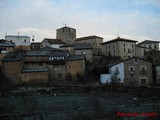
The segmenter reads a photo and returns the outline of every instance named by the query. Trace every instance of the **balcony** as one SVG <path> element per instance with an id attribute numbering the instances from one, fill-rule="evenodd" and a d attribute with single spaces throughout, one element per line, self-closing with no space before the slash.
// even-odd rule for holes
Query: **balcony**
<path id="1" fill-rule="evenodd" d="M 134 70 L 130 70 L 129 73 L 130 74 L 132 75 L 136 73 L 135 72 Z"/>

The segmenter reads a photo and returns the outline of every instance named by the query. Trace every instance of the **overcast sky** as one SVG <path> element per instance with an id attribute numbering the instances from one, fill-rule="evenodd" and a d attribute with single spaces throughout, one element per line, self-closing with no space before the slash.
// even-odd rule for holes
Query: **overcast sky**
<path id="1" fill-rule="evenodd" d="M 56 38 L 56 29 L 63 27 L 65 24 L 69 27 L 76 28 L 77 32 L 77 37 L 81 37 L 91 35 L 96 35 L 104 38 L 104 41 L 110 40 L 115 38 L 119 35 L 121 37 L 141 41 L 146 39 L 155 40 L 160 40 L 160 0 L 0 0 L 0 38 L 4 38 L 5 34 L 12 35 L 17 35 L 17 34 L 30 36 L 35 35 L 35 41 L 41 41 L 45 38 Z"/>

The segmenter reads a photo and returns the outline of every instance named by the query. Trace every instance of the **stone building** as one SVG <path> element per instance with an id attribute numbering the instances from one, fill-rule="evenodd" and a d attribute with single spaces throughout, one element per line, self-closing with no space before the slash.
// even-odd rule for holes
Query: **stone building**
<path id="1" fill-rule="evenodd" d="M 76 38 L 76 29 L 65 26 L 65 27 L 60 28 L 56 30 L 56 38 L 59 39 L 60 39 L 64 42 L 68 44 L 73 44 L 75 42 Z"/>
<path id="2" fill-rule="evenodd" d="M 26 50 L 30 50 L 30 37 L 29 36 L 25 36 L 13 35 L 6 35 L 5 38 L 5 40 L 11 41 L 15 43 L 16 46 L 15 49 Z"/>
<path id="3" fill-rule="evenodd" d="M 99 36 L 91 35 L 93 36 L 89 36 L 78 38 L 76 39 L 76 43 L 88 43 L 92 45 L 93 55 L 93 56 L 97 56 L 101 55 L 102 52 L 101 45 L 99 44 L 103 43 L 103 38 L 101 37 L 97 37 Z"/>
<path id="4" fill-rule="evenodd" d="M 15 43 L 12 42 L 7 40 L 1 39 L 0 42 L 0 73 L 2 69 L 1 70 L 2 60 L 5 55 L 6 55 L 10 52 L 14 51 Z"/>
<path id="5" fill-rule="evenodd" d="M 2 74 L 11 82 L 15 84 L 17 84 L 22 83 L 21 76 L 21 71 L 23 67 L 23 54 L 21 53 L 15 52 L 11 52 L 7 54 L 2 60 Z"/>
<path id="6" fill-rule="evenodd" d="M 123 59 L 127 59 L 132 57 L 135 56 L 135 46 L 137 41 L 133 40 L 126 39 L 118 37 L 117 38 L 109 41 L 107 41 L 101 44 L 102 46 L 103 54 L 109 56 L 119 56 Z"/>
<path id="7" fill-rule="evenodd" d="M 77 80 L 77 76 L 78 74 L 82 76 L 84 75 L 85 71 L 85 63 L 84 56 L 82 55 L 76 55 L 74 56 L 69 56 L 67 59 L 66 63 L 67 75 L 71 75 L 72 76 L 72 80 Z"/>
<path id="8" fill-rule="evenodd" d="M 152 67 L 152 63 L 144 59 L 133 57 L 134 58 L 130 58 L 126 60 L 124 60 L 124 66 L 125 80 L 125 84 L 129 86 L 149 86 L 153 84 L 153 80 Z"/>
<path id="9" fill-rule="evenodd" d="M 60 39 L 54 39 L 46 38 L 41 42 L 43 48 L 44 47 L 48 47 L 57 48 L 57 49 L 66 44 L 65 42 L 64 42 Z"/>
<path id="10" fill-rule="evenodd" d="M 146 40 L 141 42 L 136 45 L 136 56 L 142 58 L 144 57 L 145 52 L 147 52 L 151 50 L 154 50 L 159 51 L 159 41 L 156 41 Z"/>
<path id="11" fill-rule="evenodd" d="M 42 45 L 41 42 L 32 42 L 30 46 L 31 48 L 29 49 L 34 50 L 38 50 L 42 49 Z"/>

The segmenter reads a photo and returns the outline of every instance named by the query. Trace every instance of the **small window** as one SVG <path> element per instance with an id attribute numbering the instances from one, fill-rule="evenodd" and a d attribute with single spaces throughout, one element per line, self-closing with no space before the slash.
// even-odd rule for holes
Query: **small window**
<path id="1" fill-rule="evenodd" d="M 125 53 L 125 48 L 124 51 Z"/>
<path id="2" fill-rule="evenodd" d="M 157 45 L 155 43 L 154 48 L 155 49 L 157 49 Z"/>
<path id="3" fill-rule="evenodd" d="M 138 64 L 139 63 L 139 59 L 135 58 L 134 59 L 134 64 Z"/>
<path id="4" fill-rule="evenodd" d="M 24 39 L 24 42 L 26 42 L 26 39 Z"/>
<path id="5" fill-rule="evenodd" d="M 152 49 L 151 45 L 149 45 L 149 49 Z"/>
<path id="6" fill-rule="evenodd" d="M 146 84 L 146 78 L 142 78 L 144 79 L 141 79 L 141 83 L 142 85 Z"/>
<path id="7" fill-rule="evenodd" d="M 132 49 L 134 47 L 133 43 L 132 45 Z"/>
<path id="8" fill-rule="evenodd" d="M 62 79 L 62 73 L 58 73 L 58 79 Z"/>
<path id="9" fill-rule="evenodd" d="M 134 49 L 132 49 L 132 52 L 134 52 Z"/>
<path id="10" fill-rule="evenodd" d="M 70 64 L 68 67 L 71 68 Z"/>
<path id="11" fill-rule="evenodd" d="M 125 48 L 125 43 L 123 45 Z"/>

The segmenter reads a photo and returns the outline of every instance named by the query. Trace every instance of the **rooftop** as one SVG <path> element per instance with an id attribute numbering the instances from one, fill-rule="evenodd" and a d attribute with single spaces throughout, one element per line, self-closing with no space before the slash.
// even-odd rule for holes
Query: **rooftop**
<path id="1" fill-rule="evenodd" d="M 149 40 L 145 40 L 141 42 L 140 41 L 139 45 L 144 44 L 149 44 L 160 43 L 160 41 L 155 41 Z"/>
<path id="2" fill-rule="evenodd" d="M 100 44 L 102 45 L 106 44 L 120 41 L 127 42 L 138 42 L 138 41 L 127 39 L 122 38 L 118 37 L 117 38 L 109 41 L 107 41 L 103 43 Z"/>
<path id="3" fill-rule="evenodd" d="M 31 38 L 29 36 L 25 36 L 13 35 L 7 35 L 4 37 L 16 37 L 21 38 L 19 37 L 27 38 Z"/>
<path id="4" fill-rule="evenodd" d="M 0 47 L 14 47 L 15 45 L 15 43 L 14 42 L 3 39 L 1 39 L 0 42 Z"/>
<path id="5" fill-rule="evenodd" d="M 11 52 L 7 54 L 2 60 L 4 62 L 15 61 L 19 61 L 23 59 L 23 57 L 24 53 L 22 52 Z"/>
<path id="6" fill-rule="evenodd" d="M 46 72 L 50 70 L 47 68 L 25 68 L 21 71 L 24 72 Z"/>
<path id="7" fill-rule="evenodd" d="M 75 47 L 75 50 L 90 49 L 92 49 L 92 45 L 88 43 L 76 43 L 74 49 Z"/>
<path id="8" fill-rule="evenodd" d="M 64 27 L 57 29 L 57 30 L 65 28 L 68 28 L 76 30 L 75 28 L 71 28 L 71 27 L 64 26 Z"/>
<path id="9" fill-rule="evenodd" d="M 60 39 L 56 39 L 46 38 L 41 42 L 46 41 L 51 44 L 67 44 Z"/>
<path id="10" fill-rule="evenodd" d="M 49 51 L 36 50 L 30 50 L 32 51 L 27 51 L 25 55 L 26 56 L 46 56 L 48 52 Z"/>
<path id="11" fill-rule="evenodd" d="M 104 38 L 94 35 L 90 36 L 89 36 L 78 38 L 74 41 L 80 41 L 89 39 L 98 38 L 102 39 Z"/>
<path id="12" fill-rule="evenodd" d="M 72 44 L 65 44 L 67 45 L 60 46 L 60 48 L 63 47 L 74 47 L 76 45 Z"/>

